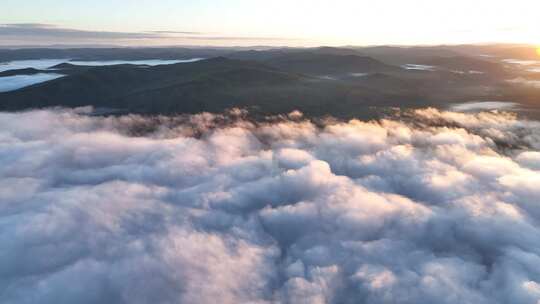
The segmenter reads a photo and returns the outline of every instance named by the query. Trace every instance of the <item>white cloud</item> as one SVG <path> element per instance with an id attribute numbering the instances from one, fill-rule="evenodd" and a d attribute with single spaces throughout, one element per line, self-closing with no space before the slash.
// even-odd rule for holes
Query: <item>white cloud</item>
<path id="1" fill-rule="evenodd" d="M 8 303 L 113 303 L 347 303 L 352 300 L 367 303 L 536 303 L 539 299 L 540 227 L 538 158 L 540 123 L 521 120 L 511 114 L 495 112 L 469 114 L 423 109 L 378 121 L 328 121 L 315 124 L 296 115 L 255 123 L 243 119 L 245 112 L 168 117 L 144 117 L 133 115 L 114 117 L 86 117 L 87 109 L 68 110 L 58 109 L 0 114 L 0 302 Z"/>

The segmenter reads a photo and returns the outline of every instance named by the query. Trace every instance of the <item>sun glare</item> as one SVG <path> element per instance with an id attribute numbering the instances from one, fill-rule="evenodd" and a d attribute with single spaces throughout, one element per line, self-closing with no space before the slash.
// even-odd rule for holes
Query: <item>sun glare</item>
<path id="1" fill-rule="evenodd" d="M 540 48 L 539 46 L 536 50 L 538 56 L 540 56 Z"/>

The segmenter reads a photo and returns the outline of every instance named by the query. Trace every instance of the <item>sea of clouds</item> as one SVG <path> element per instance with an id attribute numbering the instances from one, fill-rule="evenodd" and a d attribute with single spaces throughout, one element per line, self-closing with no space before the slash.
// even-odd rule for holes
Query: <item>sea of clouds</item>
<path id="1" fill-rule="evenodd" d="M 469 114 L 426 109 L 399 113 L 378 121 L 306 120 L 297 112 L 253 123 L 238 109 L 222 115 L 211 114 L 171 117 L 144 117 L 132 115 L 105 118 L 87 115 L 92 109 L 56 109 L 0 114 L 0 303 L 475 303 L 540 303 L 540 122 L 522 120 L 510 113 L 488 112 Z"/>

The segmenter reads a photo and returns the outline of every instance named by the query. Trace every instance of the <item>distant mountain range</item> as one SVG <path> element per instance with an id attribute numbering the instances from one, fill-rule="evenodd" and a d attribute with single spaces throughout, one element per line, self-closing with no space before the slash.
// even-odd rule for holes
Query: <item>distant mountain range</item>
<path id="1" fill-rule="evenodd" d="M 297 109 L 313 115 L 370 116 L 373 107 L 413 107 L 429 105 L 442 106 L 448 103 L 476 100 L 502 100 L 506 98 L 519 98 L 522 103 L 535 104 L 540 95 L 537 89 L 523 90 L 509 84 L 506 80 L 524 75 L 520 69 L 474 53 L 459 53 L 457 48 L 416 48 L 378 47 L 357 49 L 323 47 L 308 49 L 287 49 L 250 50 L 169 48 L 165 49 L 42 49 L 0 50 L 0 60 L 48 58 L 71 58 L 79 60 L 124 60 L 209 58 L 197 62 L 152 66 L 127 64 L 107 66 L 81 66 L 65 63 L 43 70 L 29 68 L 0 72 L 0 77 L 46 73 L 59 73 L 67 76 L 9 92 L 0 93 L 0 110 L 18 110 L 37 107 L 62 106 L 74 107 L 88 105 L 137 113 L 194 113 L 204 111 L 216 112 L 231 107 L 245 107 L 261 113 L 282 113 Z M 403 68 L 404 64 L 434 67 L 427 70 Z"/>

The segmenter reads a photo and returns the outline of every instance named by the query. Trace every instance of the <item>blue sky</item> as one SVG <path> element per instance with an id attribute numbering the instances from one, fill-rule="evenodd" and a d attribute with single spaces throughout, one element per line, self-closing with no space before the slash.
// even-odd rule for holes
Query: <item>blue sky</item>
<path id="1" fill-rule="evenodd" d="M 2 24 L 7 24 L 9 28 L 0 28 L 0 44 L 95 43 L 166 45 L 172 44 L 227 45 L 312 45 L 423 44 L 489 42 L 520 42 L 540 44 L 540 0 L 515 0 L 511 1 L 495 0 L 456 0 L 452 1 L 430 0 L 344 0 L 324 1 L 316 0 L 276 1 L 218 0 L 179 1 L 167 0 L 100 0 L 86 1 L 60 0 L 2 0 L 0 19 Z M 163 33 L 138 37 L 120 37 L 88 35 L 78 39 L 74 32 L 67 37 L 59 29 L 98 32 L 104 31 L 118 33 L 147 33 L 153 31 L 174 31 L 191 33 Z M 19 24 L 31 24 L 42 27 L 37 36 L 31 36 L 27 27 L 23 36 L 21 31 L 12 31 Z"/>

